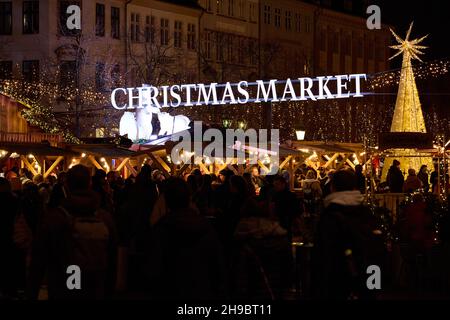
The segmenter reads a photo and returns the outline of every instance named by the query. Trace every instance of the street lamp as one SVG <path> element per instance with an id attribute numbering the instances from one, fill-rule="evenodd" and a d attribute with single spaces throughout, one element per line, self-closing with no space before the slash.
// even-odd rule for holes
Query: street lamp
<path id="1" fill-rule="evenodd" d="M 305 133 L 307 132 L 303 131 L 305 130 L 299 129 L 297 130 L 296 131 L 296 136 L 297 140 L 300 140 L 301 141 L 305 139 Z"/>
<path id="2" fill-rule="evenodd" d="M 302 141 L 305 139 L 305 133 L 306 135 L 305 127 L 302 120 L 298 120 L 296 124 L 295 123 L 295 128 L 296 138 L 297 140 Z"/>

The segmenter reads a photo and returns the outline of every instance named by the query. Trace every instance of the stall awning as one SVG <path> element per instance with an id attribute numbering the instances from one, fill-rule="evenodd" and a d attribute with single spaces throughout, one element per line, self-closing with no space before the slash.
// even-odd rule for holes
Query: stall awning
<path id="1" fill-rule="evenodd" d="M 126 148 L 120 147 L 114 144 L 78 144 L 76 145 L 67 145 L 67 149 L 71 150 L 80 154 L 83 153 L 101 157 L 114 158 L 129 158 L 138 156 L 142 153 L 136 152 Z"/>
<path id="2" fill-rule="evenodd" d="M 301 150 L 309 150 L 319 152 L 347 153 L 352 153 L 364 150 L 364 145 L 357 143 L 346 143 L 332 142 L 310 141 L 296 141 L 292 143 L 292 147 Z"/>

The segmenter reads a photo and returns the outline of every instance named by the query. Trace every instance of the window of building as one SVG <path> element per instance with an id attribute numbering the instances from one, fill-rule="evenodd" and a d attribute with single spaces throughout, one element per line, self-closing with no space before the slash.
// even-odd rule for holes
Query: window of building
<path id="1" fill-rule="evenodd" d="M 131 13 L 131 41 L 135 41 L 138 42 L 140 41 L 140 15 L 135 13 Z"/>
<path id="2" fill-rule="evenodd" d="M 256 42 L 254 39 L 249 39 L 248 42 L 248 54 L 250 58 L 250 64 L 252 65 L 256 65 L 258 61 L 257 47 Z"/>
<path id="3" fill-rule="evenodd" d="M 320 32 L 319 42 L 319 46 L 320 50 L 325 51 L 326 51 L 327 35 L 327 33 L 325 29 L 322 29 Z"/>
<path id="4" fill-rule="evenodd" d="M 374 59 L 374 40 L 372 39 L 368 39 L 368 45 L 367 58 L 370 59 Z"/>
<path id="5" fill-rule="evenodd" d="M 385 50 L 383 46 L 383 43 L 381 39 L 376 39 L 376 43 L 375 58 L 378 61 L 384 61 L 385 59 Z"/>
<path id="6" fill-rule="evenodd" d="M 211 59 L 212 55 L 211 53 L 212 51 L 212 36 L 210 31 L 206 31 L 205 34 L 205 58 L 207 59 Z"/>
<path id="7" fill-rule="evenodd" d="M 310 60 L 309 58 L 306 58 L 303 66 L 303 71 L 305 75 L 309 75 L 311 70 L 310 65 L 311 65 Z"/>
<path id="8" fill-rule="evenodd" d="M 10 1 L 8 2 L 0 2 L 0 35 L 11 35 L 12 33 L 12 2 Z"/>
<path id="9" fill-rule="evenodd" d="M 189 22 L 188 26 L 187 43 L 187 48 L 191 50 L 195 50 L 196 48 L 196 31 L 195 24 L 190 24 Z"/>
<path id="10" fill-rule="evenodd" d="M 305 17 L 305 31 L 306 33 L 310 33 L 311 31 L 311 21 L 309 16 Z"/>
<path id="11" fill-rule="evenodd" d="M 136 41 L 139 42 L 141 37 L 140 38 L 141 33 L 140 22 L 140 14 L 136 14 L 135 19 L 135 29 Z"/>
<path id="12" fill-rule="evenodd" d="M 339 34 L 336 32 L 334 32 L 332 36 L 332 52 L 335 53 L 339 53 Z"/>
<path id="13" fill-rule="evenodd" d="M 362 58 L 363 56 L 363 40 L 362 38 L 358 38 L 356 42 L 356 46 L 355 51 L 356 49 L 356 55 L 358 58 Z"/>
<path id="14" fill-rule="evenodd" d="M 245 18 L 245 4 L 246 4 L 245 0 L 238 0 L 238 8 L 239 12 L 238 13 L 240 18 Z"/>
<path id="15" fill-rule="evenodd" d="M 351 36 L 349 35 L 345 35 L 342 40 L 341 46 L 342 48 L 342 53 L 345 55 L 351 55 Z"/>
<path id="16" fill-rule="evenodd" d="M 161 45 L 168 45 L 169 43 L 169 20 L 167 19 L 162 18 L 160 21 L 160 41 Z"/>
<path id="17" fill-rule="evenodd" d="M 233 44 L 234 40 L 233 35 L 229 34 L 227 37 L 226 46 L 227 44 L 227 61 L 230 62 L 234 62 L 234 42 Z"/>
<path id="18" fill-rule="evenodd" d="M 106 5 L 97 3 L 96 6 L 96 36 L 98 36 L 103 37 L 105 34 L 105 6 Z"/>
<path id="19" fill-rule="evenodd" d="M 249 5 L 249 18 L 250 22 L 256 22 L 256 4 L 252 2 Z"/>
<path id="20" fill-rule="evenodd" d="M 24 1 L 23 4 L 23 33 L 26 34 L 34 34 L 39 33 L 39 1 Z"/>
<path id="21" fill-rule="evenodd" d="M 135 14 L 133 13 L 131 13 L 131 17 L 130 21 L 131 19 L 130 28 L 130 35 L 131 41 L 135 41 L 136 37 L 135 32 Z"/>
<path id="22" fill-rule="evenodd" d="M 175 21 L 174 24 L 174 47 L 179 48 L 183 47 L 182 46 L 182 22 L 180 21 Z"/>
<path id="23" fill-rule="evenodd" d="M 105 64 L 102 62 L 97 62 L 96 64 L 95 79 L 96 83 L 96 87 L 97 91 L 101 91 L 99 92 L 105 91 L 105 83 L 106 85 L 105 78 Z"/>
<path id="24" fill-rule="evenodd" d="M 245 52 L 244 47 L 245 49 L 246 42 L 244 38 L 240 38 L 239 40 L 239 44 L 237 49 L 238 53 L 238 63 L 240 64 L 244 64 L 245 62 Z"/>
<path id="25" fill-rule="evenodd" d="M 27 82 L 34 82 L 39 80 L 39 61 L 37 60 L 25 60 L 27 61 L 23 61 L 22 68 L 22 76 L 24 81 Z"/>
<path id="26" fill-rule="evenodd" d="M 206 0 L 206 8 L 207 12 L 212 12 L 212 0 Z"/>
<path id="27" fill-rule="evenodd" d="M 224 47 L 223 34 L 219 32 L 217 32 L 216 35 L 216 60 L 219 61 L 223 61 L 224 57 Z"/>
<path id="28" fill-rule="evenodd" d="M 155 17 L 153 16 L 146 16 L 146 20 L 145 37 L 145 41 L 150 43 L 153 44 L 155 43 Z"/>
<path id="29" fill-rule="evenodd" d="M 77 74 L 76 65 L 76 61 L 64 61 L 60 63 L 59 70 L 59 82 L 60 86 L 64 88 L 69 87 L 77 86 L 76 80 L 77 82 L 76 72 Z"/>
<path id="30" fill-rule="evenodd" d="M 217 14 L 223 14 L 223 4 L 224 0 L 216 0 L 216 10 Z"/>
<path id="31" fill-rule="evenodd" d="M 281 27 L 281 9 L 279 8 L 275 8 L 274 20 L 274 24 L 277 28 Z"/>
<path id="32" fill-rule="evenodd" d="M 234 0 L 229 0 L 228 3 L 228 15 L 230 16 L 234 16 L 234 4 L 235 6 Z"/>
<path id="33" fill-rule="evenodd" d="M 286 11 L 285 14 L 285 26 L 286 30 L 291 30 L 292 25 L 291 22 L 291 11 Z"/>
<path id="34" fill-rule="evenodd" d="M 81 2 L 79 1 L 60 1 L 59 4 L 59 30 L 61 35 L 66 36 L 75 36 L 80 34 L 82 30 L 76 28 L 70 29 L 68 28 L 67 23 L 68 18 L 71 16 L 71 13 L 67 13 L 67 8 L 72 5 L 76 5 L 80 7 L 81 7 Z"/>
<path id="35" fill-rule="evenodd" d="M 299 13 L 295 13 L 294 18 L 295 32 L 301 32 L 301 15 Z"/>
<path id="36" fill-rule="evenodd" d="M 120 8 L 115 7 L 111 7 L 111 37 L 115 39 L 119 39 L 120 37 Z"/>
<path id="37" fill-rule="evenodd" d="M 119 64 L 115 64 L 111 71 L 111 86 L 114 88 L 118 87 L 122 84 L 120 84 L 121 81 L 120 66 Z"/>
<path id="38" fill-rule="evenodd" d="M 264 5 L 264 24 L 270 24 L 271 22 L 271 7 L 268 5 Z"/>
<path id="39" fill-rule="evenodd" d="M 11 80 L 12 78 L 12 71 L 13 65 L 12 61 L 0 61 L 0 80 Z"/>

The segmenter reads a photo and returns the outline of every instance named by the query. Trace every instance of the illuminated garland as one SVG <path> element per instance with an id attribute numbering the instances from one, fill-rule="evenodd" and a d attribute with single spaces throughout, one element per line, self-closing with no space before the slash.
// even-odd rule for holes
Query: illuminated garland
<path id="1" fill-rule="evenodd" d="M 421 79 L 437 78 L 448 73 L 450 69 L 450 63 L 449 59 L 442 59 L 440 60 L 423 63 L 413 66 L 413 70 L 415 78 L 420 80 Z M 395 86 L 399 84 L 400 78 L 401 69 L 397 69 L 395 70 L 379 73 L 369 77 L 368 88 L 370 90 L 374 90 L 382 88 Z"/>
<path id="2" fill-rule="evenodd" d="M 347 103 L 343 101 L 292 102 L 272 103 L 272 128 L 280 128 L 280 140 L 295 139 L 295 125 L 300 119 L 304 123 L 307 140 L 333 141 L 345 141 L 366 142 L 370 145 L 376 145 L 378 133 L 389 130 L 395 100 L 393 96 L 383 97 L 381 101 L 371 96 Z M 73 126 L 73 111 L 68 107 L 73 104 L 78 94 L 84 107 L 93 110 L 83 111 L 83 118 L 98 119 L 94 122 L 82 121 L 82 130 L 95 130 L 101 126 L 106 128 L 106 135 L 111 135 L 117 126 L 121 115 L 111 110 L 108 94 L 96 92 L 94 85 L 85 84 L 80 90 L 59 88 L 56 79 L 60 76 L 58 71 L 52 75 L 41 74 L 42 81 L 31 84 L 20 80 L 6 81 L 0 85 L 0 91 L 27 106 L 23 111 L 23 116 L 30 124 L 35 125 L 50 133 L 62 134 L 67 142 L 79 142 L 69 128 Z M 263 106 L 258 104 L 239 105 L 192 107 L 182 107 L 171 110 L 173 114 L 184 114 L 193 120 L 201 120 L 207 123 L 223 124 L 223 120 L 231 120 L 232 127 L 236 128 L 239 122 L 245 122 L 247 128 L 264 128 Z M 436 78 L 449 72 L 450 64 L 448 58 L 437 61 L 419 64 L 413 68 L 417 79 Z M 397 86 L 399 80 L 400 70 L 394 70 L 373 75 L 368 82 L 368 91 Z M 424 113 L 428 131 L 434 134 L 441 132 L 449 132 L 450 120 L 442 117 L 433 109 Z M 67 105 L 65 116 L 54 114 L 52 107 L 57 103 Z M 64 101 L 58 100 L 61 96 L 65 97 Z"/>
<path id="3" fill-rule="evenodd" d="M 28 94 L 34 91 L 35 97 L 41 93 L 36 89 L 40 84 L 31 84 L 16 80 L 8 80 L 10 81 L 5 81 L 0 84 L 0 93 L 10 97 L 26 107 L 21 112 L 21 114 L 26 121 L 31 125 L 36 126 L 43 130 L 44 132 L 52 134 L 61 134 L 66 142 L 73 143 L 80 143 L 80 140 L 74 136 L 71 132 L 63 129 L 55 117 L 51 106 L 39 103 L 38 99 L 32 99 L 33 95 Z"/>

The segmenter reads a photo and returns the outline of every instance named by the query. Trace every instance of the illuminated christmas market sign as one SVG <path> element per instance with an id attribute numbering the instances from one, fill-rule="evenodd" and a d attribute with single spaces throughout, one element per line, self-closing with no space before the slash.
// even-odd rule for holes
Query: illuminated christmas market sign
<path id="1" fill-rule="evenodd" d="M 348 74 L 350 75 L 321 76 L 314 78 L 307 77 L 294 79 L 289 79 L 282 81 L 274 79 L 268 81 L 258 80 L 254 82 L 241 81 L 237 83 L 228 82 L 224 84 L 212 83 L 208 85 L 202 84 L 187 84 L 167 86 L 145 86 L 130 88 L 115 88 L 111 94 L 111 102 L 113 107 L 118 110 L 142 109 L 148 107 L 157 109 L 169 107 L 213 105 L 238 104 L 271 102 L 299 101 L 347 98 L 354 97 L 363 97 L 361 90 L 361 79 L 367 80 L 366 74 Z M 158 109 L 153 112 L 158 113 Z"/>
<path id="2" fill-rule="evenodd" d="M 132 140 L 151 140 L 158 136 L 169 135 L 189 129 L 190 119 L 183 115 L 177 115 L 173 116 L 166 112 L 161 112 L 161 108 L 174 108 L 182 106 L 192 107 L 205 105 L 210 106 L 218 105 L 272 102 L 299 101 L 363 97 L 361 90 L 361 79 L 367 80 L 366 74 L 348 74 L 350 75 L 322 76 L 314 78 L 302 78 L 282 80 L 273 79 L 268 81 L 258 80 L 254 82 L 241 81 L 236 83 L 187 84 L 157 87 L 150 85 L 144 85 L 140 87 L 124 88 L 115 88 L 111 94 L 111 103 L 115 109 L 125 111 L 121 118 L 119 127 L 120 135 L 126 135 Z M 157 135 L 153 134 L 152 113 L 157 115 L 160 129 Z"/>

